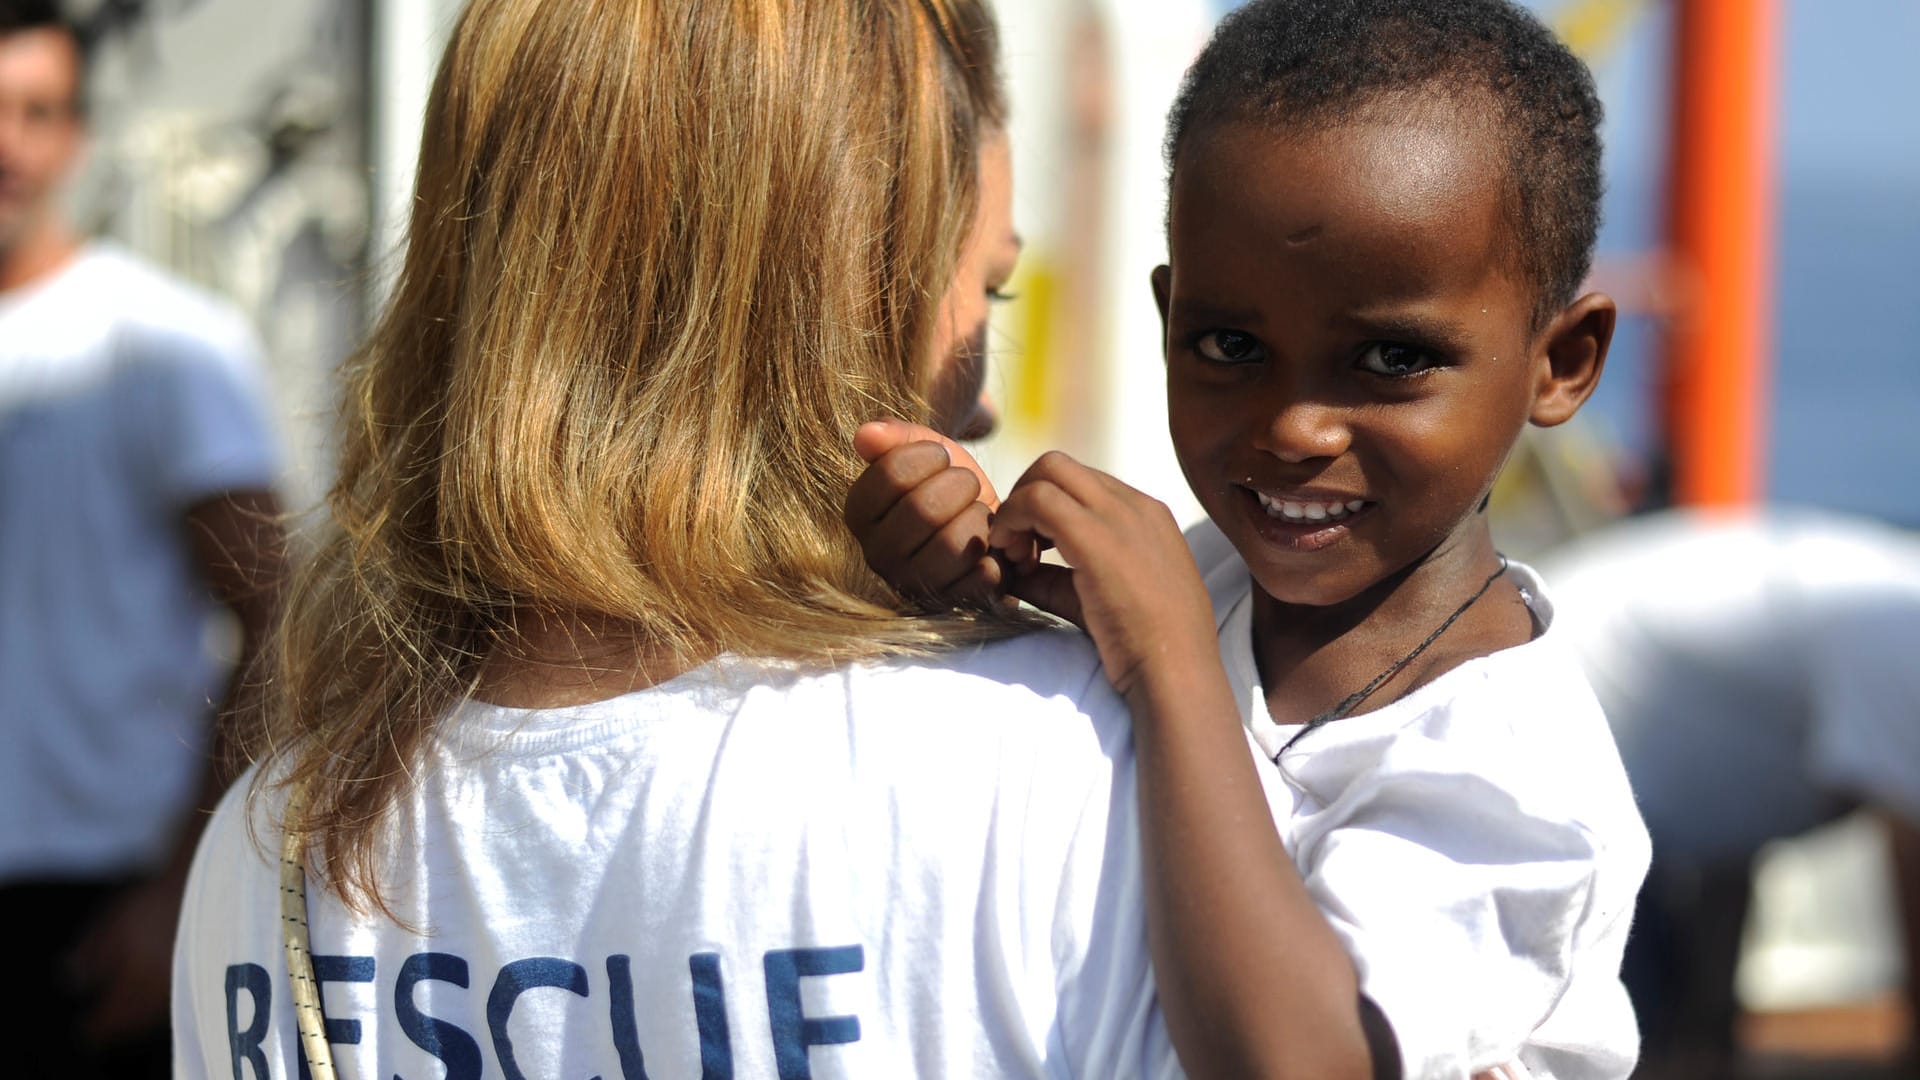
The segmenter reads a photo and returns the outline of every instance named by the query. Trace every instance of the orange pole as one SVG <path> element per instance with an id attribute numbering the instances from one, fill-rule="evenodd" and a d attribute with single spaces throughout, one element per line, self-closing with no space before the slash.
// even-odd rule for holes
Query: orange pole
<path id="1" fill-rule="evenodd" d="M 1692 505 L 1739 504 L 1763 496 L 1770 365 L 1772 360 L 1777 49 L 1781 6 L 1777 0 L 1676 0 L 1675 96 L 1670 165 L 1669 238 L 1689 302 L 1672 325 L 1666 360 L 1665 432 L 1673 470 L 1674 502 Z"/>

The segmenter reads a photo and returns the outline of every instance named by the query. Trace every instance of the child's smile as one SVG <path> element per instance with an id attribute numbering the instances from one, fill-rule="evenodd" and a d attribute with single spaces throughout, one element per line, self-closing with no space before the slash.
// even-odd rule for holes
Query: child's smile
<path id="1" fill-rule="evenodd" d="M 1457 552 L 1461 566 L 1432 575 L 1436 588 L 1485 552 L 1460 543 L 1532 407 L 1543 364 L 1532 355 L 1531 292 L 1519 282 L 1506 195 L 1504 147 L 1486 125 L 1447 104 L 1427 104 L 1413 117 L 1384 104 L 1365 119 L 1320 129 L 1228 122 L 1190 137 L 1179 155 L 1172 191 L 1171 267 L 1155 274 L 1165 316 L 1170 427 L 1186 476 L 1206 510 L 1238 547 L 1264 592 L 1284 604 L 1339 604 L 1436 553 Z"/>
<path id="2" fill-rule="evenodd" d="M 1241 485 L 1238 498 L 1243 504 L 1249 496 L 1258 506 L 1258 513 L 1247 511 L 1256 529 L 1267 541 L 1280 547 L 1302 552 L 1317 551 L 1339 541 L 1373 504 L 1366 498 L 1321 488 L 1264 490 L 1254 485 Z"/>

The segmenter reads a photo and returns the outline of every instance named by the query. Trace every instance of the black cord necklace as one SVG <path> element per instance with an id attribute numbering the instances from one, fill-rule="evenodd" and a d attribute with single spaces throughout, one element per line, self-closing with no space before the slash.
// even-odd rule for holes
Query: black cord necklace
<path id="1" fill-rule="evenodd" d="M 1421 642 L 1382 671 L 1363 687 L 1344 699 L 1332 708 L 1315 716 L 1274 754 L 1272 759 L 1277 766 L 1284 754 L 1306 734 L 1329 722 L 1346 716 L 1426 650 L 1490 589 L 1493 583 L 1507 571 L 1510 562 L 1501 554 L 1497 569 L 1485 579 L 1480 587 L 1464 601 Z"/>

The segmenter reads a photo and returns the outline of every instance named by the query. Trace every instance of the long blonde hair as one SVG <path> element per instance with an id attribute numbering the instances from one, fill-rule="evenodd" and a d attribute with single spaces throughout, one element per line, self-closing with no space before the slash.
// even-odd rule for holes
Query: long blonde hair
<path id="1" fill-rule="evenodd" d="M 691 664 L 721 652 L 826 664 L 928 649 L 994 629 L 958 618 L 916 618 L 865 568 L 839 520 L 839 505 L 861 465 L 849 445 L 858 423 L 883 414 L 924 419 L 936 313 L 977 208 L 980 135 L 1004 122 L 994 23 L 982 0 L 473 0 L 455 30 L 429 99 L 408 248 L 393 298 L 366 344 L 345 367 L 338 477 L 329 494 L 330 529 L 296 577 L 262 685 L 262 723 L 251 748 L 262 782 L 302 791 L 283 825 L 316 838 L 319 876 L 345 899 L 382 903 L 374 872 L 378 834 L 447 713 L 473 690 L 480 663 L 515 639 L 517 621 L 542 610 L 594 615 Z"/>

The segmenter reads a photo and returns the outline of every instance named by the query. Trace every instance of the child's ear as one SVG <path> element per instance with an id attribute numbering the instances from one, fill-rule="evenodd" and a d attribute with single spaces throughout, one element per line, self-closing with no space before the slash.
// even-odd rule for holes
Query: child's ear
<path id="1" fill-rule="evenodd" d="M 1614 300 L 1601 293 L 1586 294 L 1562 311 L 1541 335 L 1534 360 L 1536 367 L 1536 383 L 1530 421 L 1541 427 L 1553 427 L 1568 421 L 1591 395 L 1600 378 L 1618 317 Z"/>
<path id="2" fill-rule="evenodd" d="M 1171 271 L 1169 266 L 1163 264 L 1155 267 L 1151 274 L 1151 283 L 1161 321 L 1163 352 L 1164 357 L 1171 282 Z"/>

